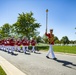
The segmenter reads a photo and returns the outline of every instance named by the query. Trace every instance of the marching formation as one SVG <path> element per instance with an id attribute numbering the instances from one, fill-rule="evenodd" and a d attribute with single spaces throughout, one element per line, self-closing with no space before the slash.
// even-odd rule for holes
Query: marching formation
<path id="1" fill-rule="evenodd" d="M 32 48 L 32 52 L 35 52 L 35 48 L 36 44 L 37 43 L 35 39 L 33 38 L 30 40 L 29 40 L 25 37 L 21 38 L 23 39 L 19 38 L 16 39 L 13 37 L 10 38 L 10 37 L 6 39 L 2 39 L 2 41 L 0 38 L 0 50 L 10 53 L 13 55 L 14 53 L 14 51 L 16 51 L 20 52 L 22 49 L 25 54 L 26 54 L 28 50 L 29 52 L 29 48 L 28 48 L 31 44 Z"/>

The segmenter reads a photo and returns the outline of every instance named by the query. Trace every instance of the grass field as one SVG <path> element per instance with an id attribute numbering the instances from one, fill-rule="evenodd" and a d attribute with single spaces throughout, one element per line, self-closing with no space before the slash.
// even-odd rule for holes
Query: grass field
<path id="1" fill-rule="evenodd" d="M 76 46 L 55 46 L 54 44 L 53 48 L 55 52 L 60 52 L 67 53 L 71 53 L 76 54 Z M 37 46 L 38 50 L 43 50 L 48 51 L 49 47 L 49 45 L 45 44 L 38 44 Z"/>
<path id="2" fill-rule="evenodd" d="M 3 70 L 1 66 L 0 67 L 0 75 L 6 75 L 5 71 Z"/>
<path id="3" fill-rule="evenodd" d="M 53 48 L 55 52 L 59 52 L 70 53 L 76 54 L 76 46 L 53 46 Z"/>

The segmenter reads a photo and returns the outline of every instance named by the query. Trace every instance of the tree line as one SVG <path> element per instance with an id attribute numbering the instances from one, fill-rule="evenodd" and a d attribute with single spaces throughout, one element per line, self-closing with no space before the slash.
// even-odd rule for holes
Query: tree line
<path id="1" fill-rule="evenodd" d="M 68 40 L 70 39 L 66 36 L 64 36 L 59 40 L 57 36 L 55 36 L 54 39 L 55 44 L 65 44 L 63 45 L 68 44 L 76 44 L 76 40 Z M 48 39 L 45 35 L 41 38 L 44 38 L 42 39 L 46 41 L 43 42 L 48 43 Z"/>
<path id="2" fill-rule="evenodd" d="M 33 12 L 26 13 L 22 12 L 23 13 L 19 14 L 18 15 L 17 21 L 13 24 L 11 25 L 8 23 L 3 24 L 5 25 L 1 25 L 0 30 L 0 39 L 1 39 L 14 36 L 16 38 L 23 38 L 21 37 L 26 36 L 29 40 L 31 38 L 35 38 L 38 43 L 41 43 L 39 42 L 44 43 L 48 43 L 48 39 L 45 35 L 45 32 L 43 36 L 39 36 L 39 33 L 41 33 L 37 31 L 38 27 L 39 29 L 41 25 L 40 23 L 37 23 L 36 19 L 32 16 L 34 15 Z M 62 44 L 60 43 L 67 44 L 72 43 L 72 44 L 76 43 L 76 39 L 75 41 L 71 40 L 69 40 L 67 36 L 63 36 L 61 40 L 60 41 L 56 35 L 54 38 L 55 43 L 58 44 Z"/>
<path id="3" fill-rule="evenodd" d="M 33 13 L 31 12 L 29 13 L 22 13 L 18 15 L 17 22 L 15 22 L 15 23 L 11 25 L 8 23 L 6 23 L 0 27 L 0 38 L 4 38 L 13 36 L 16 37 L 16 38 L 26 36 L 29 40 L 31 37 L 35 37 L 40 34 L 39 33 L 37 30 L 39 27 L 40 29 L 41 24 L 40 26 L 40 23 L 37 23 L 35 18 L 33 17 Z"/>

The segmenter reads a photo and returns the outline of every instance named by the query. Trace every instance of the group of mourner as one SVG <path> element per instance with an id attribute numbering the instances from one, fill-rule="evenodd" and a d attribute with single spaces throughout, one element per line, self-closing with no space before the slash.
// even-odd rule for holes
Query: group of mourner
<path id="1" fill-rule="evenodd" d="M 19 52 L 21 52 L 21 48 L 22 50 L 26 55 L 28 50 L 29 50 L 29 46 L 31 45 L 32 46 L 32 50 L 30 51 L 35 52 L 35 49 L 36 41 L 33 37 L 31 40 L 29 40 L 25 37 L 21 38 L 23 39 L 20 38 L 16 39 L 13 37 L 10 38 L 9 36 L 9 38 L 0 40 L 0 50 L 2 50 L 6 52 L 11 53 L 13 55 L 15 50 Z"/>

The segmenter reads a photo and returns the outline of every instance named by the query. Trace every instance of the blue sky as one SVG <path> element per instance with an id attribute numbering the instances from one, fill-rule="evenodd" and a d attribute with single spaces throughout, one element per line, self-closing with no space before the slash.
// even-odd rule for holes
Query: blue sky
<path id="1" fill-rule="evenodd" d="M 42 26 L 37 30 L 39 31 L 41 36 L 45 33 L 46 25 L 46 14 L 45 10 L 47 9 L 49 10 L 48 15 L 48 31 L 49 33 L 49 29 L 52 28 L 54 29 L 54 35 L 58 37 L 60 39 L 64 36 L 69 36 L 67 37 L 71 40 L 76 40 L 76 33 L 75 35 L 76 29 L 75 31 L 76 23 L 76 0 L 0 0 L 0 26 L 1 26 L 6 23 L 12 24 L 16 22 L 17 21 L 18 13 L 22 13 L 23 12 L 25 13 L 28 12 L 28 14 L 31 10 L 34 14 L 34 16 L 37 21 L 36 22 L 40 23 Z"/>

